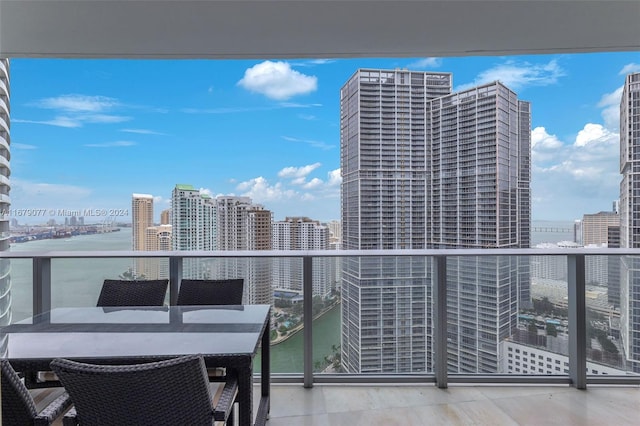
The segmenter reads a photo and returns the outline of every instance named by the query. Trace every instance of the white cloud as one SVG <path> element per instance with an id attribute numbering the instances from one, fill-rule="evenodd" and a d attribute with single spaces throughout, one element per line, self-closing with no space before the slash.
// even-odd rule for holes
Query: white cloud
<path id="1" fill-rule="evenodd" d="M 313 178 L 307 183 L 303 185 L 303 188 L 306 189 L 312 189 L 319 188 L 323 183 L 323 181 L 321 179 L 317 178 Z"/>
<path id="2" fill-rule="evenodd" d="M 166 135 L 163 133 L 147 129 L 131 129 L 127 128 L 125 129 L 121 129 L 120 131 L 122 132 L 139 134 L 152 135 Z"/>
<path id="3" fill-rule="evenodd" d="M 469 88 L 496 81 L 500 81 L 512 90 L 516 90 L 530 86 L 546 86 L 556 84 L 560 78 L 566 75 L 564 70 L 558 64 L 556 60 L 552 60 L 545 64 L 533 64 L 525 62 L 521 63 L 511 60 L 481 72 L 474 81 L 456 88 L 456 91 L 469 89 Z"/>
<path id="4" fill-rule="evenodd" d="M 549 134 L 544 127 L 538 127 L 533 129 L 531 135 L 531 149 L 533 162 L 539 166 L 546 162 L 554 160 L 560 152 L 564 145 L 557 137 L 558 136 Z"/>
<path id="5" fill-rule="evenodd" d="M 35 145 L 25 144 L 13 142 L 12 144 L 11 142 L 11 149 L 24 150 L 33 150 L 38 148 Z"/>
<path id="6" fill-rule="evenodd" d="M 47 98 L 38 101 L 34 104 L 41 108 L 62 110 L 72 112 L 98 112 L 107 110 L 119 105 L 118 101 L 113 98 L 102 96 L 93 96 L 74 94 L 69 94 L 67 95 L 62 95 L 57 97 Z"/>
<path id="7" fill-rule="evenodd" d="M 202 195 L 206 195 L 211 197 L 214 198 L 215 196 L 212 190 L 211 190 L 207 188 L 199 188 L 199 193 Z"/>
<path id="8" fill-rule="evenodd" d="M 315 148 L 318 148 L 324 150 L 330 150 L 335 148 L 335 145 L 331 145 L 321 141 L 304 139 L 297 138 L 286 136 L 282 136 L 283 139 L 290 142 L 295 142 L 304 143 L 309 145 Z"/>
<path id="9" fill-rule="evenodd" d="M 98 143 L 86 144 L 83 146 L 90 147 L 102 148 L 121 147 L 125 147 L 134 146 L 138 144 L 136 142 L 128 141 L 114 141 L 112 142 Z"/>
<path id="10" fill-rule="evenodd" d="M 547 133 L 545 127 L 537 127 L 532 130 L 531 138 L 532 140 L 532 148 L 542 150 L 554 150 L 558 148 L 562 147 L 562 143 L 555 135 L 551 135 Z"/>
<path id="11" fill-rule="evenodd" d="M 599 124 L 587 123 L 582 130 L 580 130 L 576 138 L 575 145 L 582 147 L 589 145 L 595 146 L 596 145 L 602 145 L 611 146 L 616 145 L 619 141 L 619 135 L 611 132 Z"/>
<path id="12" fill-rule="evenodd" d="M 613 131 L 618 131 L 619 127 L 620 103 L 623 90 L 623 86 L 621 86 L 613 92 L 604 94 L 598 104 L 599 107 L 603 108 L 602 115 L 607 128 Z"/>
<path id="13" fill-rule="evenodd" d="M 619 73 L 619 75 L 626 75 L 628 74 L 640 72 L 640 64 L 632 63 L 625 65 Z"/>
<path id="14" fill-rule="evenodd" d="M 304 178 L 310 174 L 310 173 L 322 165 L 318 162 L 313 164 L 300 167 L 287 167 L 283 169 L 278 172 L 278 176 L 282 178 Z"/>
<path id="15" fill-rule="evenodd" d="M 166 206 L 166 208 L 170 207 L 171 199 L 167 199 L 162 196 L 154 196 L 153 199 L 154 205 L 157 205 L 161 207 Z M 163 210 L 165 209 L 164 207 Z"/>
<path id="16" fill-rule="evenodd" d="M 118 123 L 127 121 L 131 120 L 131 117 L 115 115 L 101 114 L 84 114 L 76 117 L 81 121 L 89 123 Z"/>
<path id="17" fill-rule="evenodd" d="M 111 114 L 107 114 L 106 111 L 121 105 L 116 99 L 102 96 L 72 95 L 61 95 L 63 96 L 42 99 L 31 104 L 39 108 L 56 110 L 60 113 L 55 118 L 48 120 L 13 119 L 14 122 L 47 125 L 66 128 L 76 128 L 81 127 L 86 123 L 98 123 L 103 124 L 118 123 L 131 120 L 131 117 Z"/>
<path id="18" fill-rule="evenodd" d="M 263 177 L 259 177 L 240 183 L 235 188 L 241 192 L 243 196 L 250 196 L 254 202 L 260 203 L 293 198 L 297 193 L 293 190 L 284 188 L 282 183 L 279 182 L 274 185 L 270 185 L 268 181 Z"/>
<path id="19" fill-rule="evenodd" d="M 82 127 L 82 124 L 79 120 L 68 117 L 60 116 L 50 120 L 32 120 L 13 118 L 11 122 L 18 123 L 39 124 L 44 125 L 48 125 L 58 127 L 71 128 L 75 128 Z"/>
<path id="20" fill-rule="evenodd" d="M 340 186 L 342 182 L 341 172 L 341 169 L 336 169 L 334 170 L 329 172 L 328 174 L 329 178 L 328 183 L 329 187 Z"/>
<path id="21" fill-rule="evenodd" d="M 533 156 L 532 179 L 532 197 L 535 201 L 533 216 L 537 218 L 560 219 L 576 219 L 587 213 L 593 213 L 608 209 L 611 201 L 618 198 L 620 177 L 618 169 L 619 155 L 619 135 L 596 123 L 586 123 L 572 142 L 563 142 L 554 135 L 549 135 L 543 127 L 535 128 L 532 133 L 532 152 Z"/>
<path id="22" fill-rule="evenodd" d="M 285 100 L 297 95 L 306 94 L 317 90 L 317 77 L 305 75 L 291 68 L 290 64 L 283 62 L 278 62 L 266 61 L 247 69 L 244 76 L 237 84 L 252 92 L 259 93 L 276 100 Z"/>
<path id="23" fill-rule="evenodd" d="M 235 187 L 236 192 L 243 196 L 248 196 L 255 202 L 263 205 L 274 213 L 274 218 L 279 221 L 285 216 L 306 216 L 318 220 L 330 220 L 337 219 L 339 215 L 340 183 L 341 183 L 340 169 L 332 170 L 326 173 L 326 179 L 319 177 L 310 177 L 311 173 L 320 169 L 320 163 L 297 167 L 286 167 L 278 172 L 278 178 L 272 182 L 262 176 L 240 182 Z M 275 217 L 278 212 L 285 214 L 282 218 Z"/>
<path id="24" fill-rule="evenodd" d="M 415 61 L 406 66 L 410 69 L 417 69 L 436 68 L 442 66 L 442 59 L 435 57 L 428 57 L 426 58 L 422 58 Z"/>

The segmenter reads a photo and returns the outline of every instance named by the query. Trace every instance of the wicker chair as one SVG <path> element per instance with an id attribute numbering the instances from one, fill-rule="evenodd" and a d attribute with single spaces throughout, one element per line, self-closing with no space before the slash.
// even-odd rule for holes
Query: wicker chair
<path id="1" fill-rule="evenodd" d="M 130 306 L 163 306 L 168 286 L 168 279 L 154 280 L 119 280 L 105 279 L 97 303 L 97 307 Z"/>
<path id="2" fill-rule="evenodd" d="M 230 420 L 233 405 L 237 392 L 237 377 L 228 377 L 215 403 L 206 377 L 204 359 L 200 356 L 192 355 L 157 362 L 129 365 L 98 365 L 81 363 L 63 359 L 57 359 L 51 362 L 51 368 L 59 376 L 75 407 L 64 418 L 64 426 L 77 424 L 94 426 L 107 425 L 211 425 L 216 421 L 226 422 Z"/>
<path id="3" fill-rule="evenodd" d="M 63 393 L 39 412 L 31 395 L 23 383 L 21 379 L 6 359 L 0 359 L 1 378 L 2 418 L 1 425 L 6 426 L 49 425 L 56 419 L 61 416 L 64 411 L 71 406 L 71 401 L 69 395 L 65 392 Z"/>
<path id="4" fill-rule="evenodd" d="M 181 282 L 177 299 L 177 305 L 242 305 L 244 281 L 241 277 L 240 279 L 205 280 L 183 279 Z"/>

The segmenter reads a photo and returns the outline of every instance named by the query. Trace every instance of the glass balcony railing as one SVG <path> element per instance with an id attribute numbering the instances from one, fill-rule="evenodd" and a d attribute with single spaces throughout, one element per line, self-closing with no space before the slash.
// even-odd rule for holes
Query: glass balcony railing
<path id="1" fill-rule="evenodd" d="M 244 277 L 246 302 L 272 304 L 271 362 L 274 381 L 298 381 L 309 387 L 315 382 L 434 382 L 443 389 L 451 383 L 562 383 L 584 389 L 588 383 L 640 383 L 640 348 L 634 335 L 640 329 L 637 283 L 640 279 L 640 249 L 455 249 L 440 250 L 144 252 L 134 251 L 2 252 L 0 257 L 10 260 L 11 289 L 3 303 L 10 303 L 14 322 L 59 306 L 94 306 L 104 278 L 117 278 L 131 270 L 146 271 L 146 276 L 171 278 L 166 304 L 175 304 L 180 277 L 203 278 Z"/>

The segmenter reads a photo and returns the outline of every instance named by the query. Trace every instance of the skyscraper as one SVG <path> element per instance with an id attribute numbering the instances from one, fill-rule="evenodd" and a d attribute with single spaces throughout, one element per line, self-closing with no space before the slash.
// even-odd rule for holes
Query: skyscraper
<path id="1" fill-rule="evenodd" d="M 146 233 L 148 227 L 153 226 L 153 196 L 148 194 L 138 194 L 134 193 L 132 197 L 132 249 L 135 251 L 147 251 L 147 237 Z M 136 258 L 134 261 L 134 276 L 150 278 L 156 274 L 150 274 L 150 269 L 154 269 L 150 266 L 152 259 Z"/>
<path id="2" fill-rule="evenodd" d="M 9 250 L 10 226 L 10 218 L 8 213 L 11 204 L 9 195 L 10 189 L 10 183 L 9 179 L 10 173 L 9 161 L 10 155 L 10 135 L 9 104 L 10 100 L 9 79 L 9 59 L 0 58 L 0 251 L 4 251 Z M 11 319 L 11 296 L 10 259 L 0 259 L 0 289 L 2 289 L 0 300 L 0 325 L 5 325 L 10 323 Z"/>
<path id="3" fill-rule="evenodd" d="M 329 228 L 319 222 L 306 217 L 288 217 L 283 221 L 274 222 L 272 230 L 272 246 L 274 250 L 329 250 Z M 301 291 L 303 287 L 303 271 L 301 258 L 282 258 L 274 260 L 273 272 L 274 284 L 277 288 Z M 313 290 L 313 295 L 325 297 L 331 293 L 333 281 L 331 274 L 331 268 L 332 258 L 314 259 L 312 280 Z"/>
<path id="4" fill-rule="evenodd" d="M 620 171 L 622 175 L 619 204 L 620 214 L 620 248 L 640 248 L 640 221 L 638 217 L 640 209 L 640 73 L 626 75 L 620 106 Z M 640 258 L 633 256 L 622 257 L 620 268 L 620 308 L 621 334 L 623 349 L 631 371 L 640 372 Z"/>
<path id="5" fill-rule="evenodd" d="M 153 225 L 153 196 L 148 194 L 134 194 L 132 196 L 132 246 L 133 250 L 146 250 L 145 241 L 146 243 L 146 228 Z"/>
<path id="6" fill-rule="evenodd" d="M 583 245 L 587 248 L 608 247 L 609 236 L 611 228 L 619 228 L 620 221 L 619 214 L 615 211 L 603 211 L 593 214 L 585 214 L 582 221 Z M 586 282 L 590 284 L 607 285 L 610 280 L 609 268 L 611 264 L 615 272 L 618 258 L 609 256 L 587 256 L 585 260 L 586 276 Z M 615 273 L 611 277 L 615 277 Z"/>
<path id="7" fill-rule="evenodd" d="M 451 94 L 452 74 L 396 70 L 359 69 L 341 89 L 342 247 L 349 249 L 478 248 L 513 248 L 529 246 L 530 220 L 530 104 L 518 100 L 516 94 L 498 82 Z M 354 372 L 397 372 L 428 371 L 432 366 L 431 325 L 431 264 L 421 258 L 400 258 L 350 258 L 343 262 L 342 296 L 343 304 L 342 357 L 344 369 Z M 498 344 L 516 327 L 518 306 L 529 301 L 529 273 L 526 259 L 484 257 L 476 259 L 451 259 L 448 264 L 449 369 L 462 372 L 496 372 L 499 368 Z"/>
<path id="8" fill-rule="evenodd" d="M 148 194 L 132 194 L 132 230 L 133 250 L 150 251 L 166 251 L 171 250 L 171 225 L 165 225 L 158 227 L 154 226 L 153 196 Z M 134 276 L 138 278 L 155 279 L 169 278 L 169 266 L 168 259 L 162 258 L 137 258 L 134 262 Z"/>
<path id="9" fill-rule="evenodd" d="M 172 233 L 172 250 L 217 250 L 217 238 L 216 207 L 215 202 L 209 195 L 202 193 L 191 185 L 177 184 L 173 190 L 171 203 L 172 209 L 171 215 Z M 210 276 L 207 262 L 201 259 L 183 259 L 183 274 L 184 278 L 200 279 Z"/>
<path id="10" fill-rule="evenodd" d="M 250 197 L 220 196 L 215 199 L 218 220 L 217 224 L 218 246 L 219 250 L 270 250 L 272 246 L 271 233 L 272 213 L 261 205 L 253 204 Z M 245 280 L 244 302 L 252 304 L 271 304 L 272 300 L 272 260 L 261 258 L 239 258 L 237 259 L 224 259 L 217 263 L 217 275 L 223 278 L 241 278 Z"/>
<path id="11" fill-rule="evenodd" d="M 170 251 L 172 248 L 172 226 L 168 224 L 163 224 L 163 225 L 147 227 L 145 239 L 146 239 L 146 250 L 151 251 Z M 146 259 L 146 269 L 145 276 L 149 279 L 164 279 L 169 278 L 169 258 L 153 258 L 151 259 Z"/>

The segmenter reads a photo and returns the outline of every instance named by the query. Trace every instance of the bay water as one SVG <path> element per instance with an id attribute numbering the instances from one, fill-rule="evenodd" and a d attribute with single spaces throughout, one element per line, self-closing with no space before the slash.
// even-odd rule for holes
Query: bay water
<path id="1" fill-rule="evenodd" d="M 52 307 L 95 306 L 103 281 L 108 278 L 115 279 L 133 265 L 133 259 L 52 259 Z M 132 250 L 131 228 L 122 228 L 117 232 L 75 236 L 64 239 L 49 239 L 11 244 L 11 252 L 85 251 L 110 250 Z M 32 259 L 11 259 L 12 307 L 13 323 L 32 316 Z M 332 354 L 332 349 L 340 345 L 340 307 L 338 306 L 314 321 L 314 362 L 322 362 L 324 357 Z M 271 348 L 271 368 L 273 372 L 292 372 L 301 373 L 303 369 L 303 333 L 299 332 Z M 256 365 L 259 371 L 259 356 Z"/>

